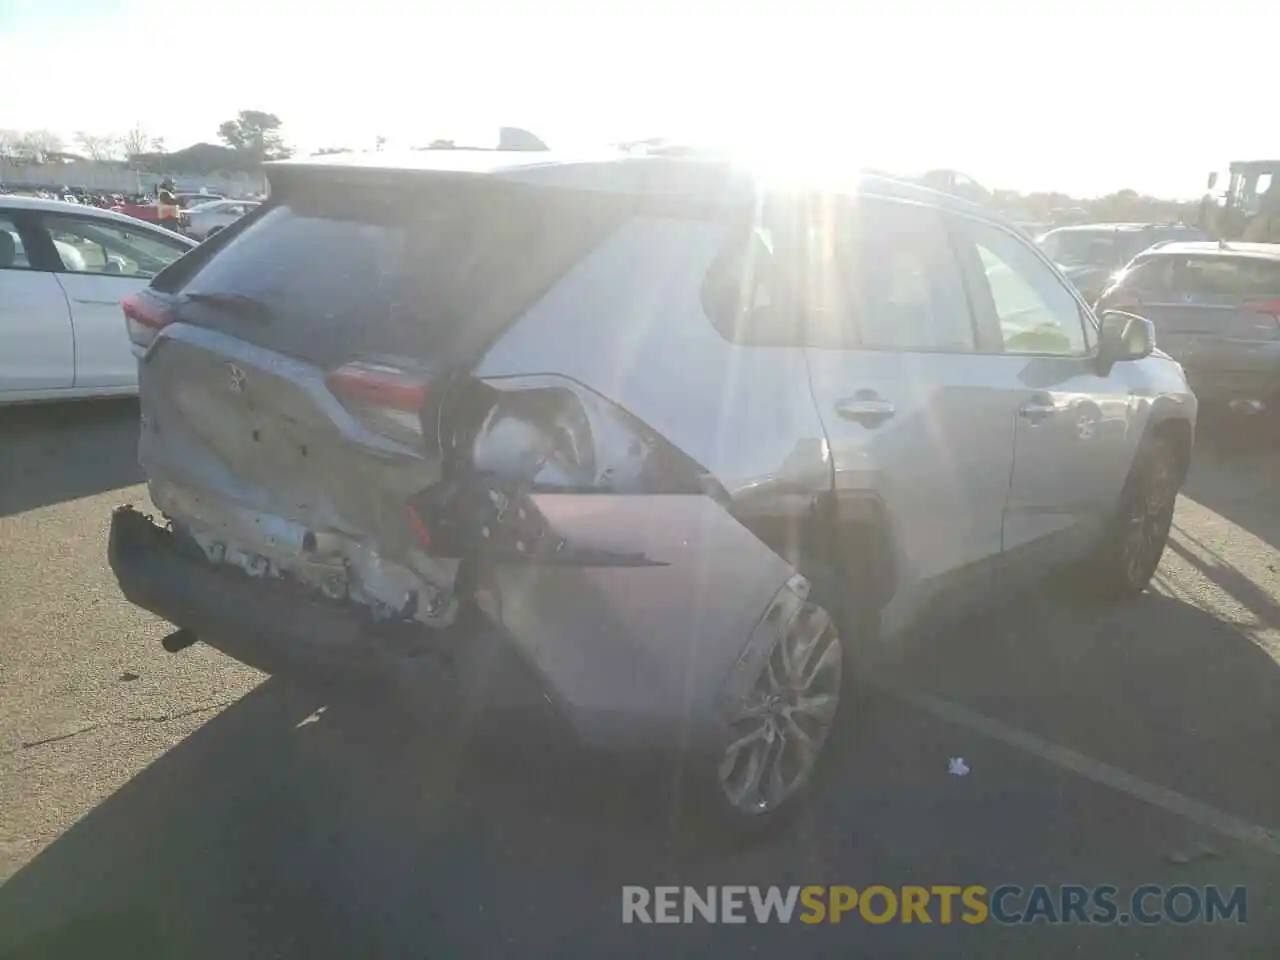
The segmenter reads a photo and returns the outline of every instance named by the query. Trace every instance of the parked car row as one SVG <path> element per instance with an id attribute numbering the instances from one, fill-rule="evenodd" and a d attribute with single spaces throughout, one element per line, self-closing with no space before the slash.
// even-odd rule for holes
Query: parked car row
<path id="1" fill-rule="evenodd" d="M 146 195 L 128 195 L 76 188 L 66 188 L 62 193 L 42 189 L 17 192 L 0 190 L 0 198 L 25 196 L 43 200 L 59 200 L 69 204 L 110 210 L 203 240 L 217 232 L 258 206 L 259 200 L 229 198 L 210 190 L 175 193 L 178 208 L 176 221 L 162 220 L 162 211 L 155 197 Z"/>
<path id="2" fill-rule="evenodd" d="M 1207 240 L 1209 236 L 1197 228 L 1181 224 L 1135 223 L 1102 223 L 1061 227 L 1044 233 L 1037 242 L 1048 257 L 1054 261 L 1090 303 L 1094 303 L 1114 276 L 1139 253 L 1157 244 L 1179 240 Z"/>

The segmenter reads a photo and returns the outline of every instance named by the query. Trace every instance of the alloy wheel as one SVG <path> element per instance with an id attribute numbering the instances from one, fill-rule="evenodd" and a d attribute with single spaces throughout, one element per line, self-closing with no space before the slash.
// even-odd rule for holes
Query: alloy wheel
<path id="1" fill-rule="evenodd" d="M 719 766 L 719 786 L 732 806 L 744 812 L 759 815 L 775 810 L 808 782 L 836 717 L 842 686 L 843 654 L 840 639 L 829 614 L 822 607 L 806 602 L 779 638 L 750 693 L 732 721 L 737 737 L 727 748 Z"/>

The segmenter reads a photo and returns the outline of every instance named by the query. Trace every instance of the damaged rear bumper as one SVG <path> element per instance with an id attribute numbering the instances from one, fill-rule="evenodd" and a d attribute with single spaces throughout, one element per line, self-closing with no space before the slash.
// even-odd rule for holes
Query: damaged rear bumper
<path id="1" fill-rule="evenodd" d="M 268 673 L 312 677 L 317 679 L 358 678 L 398 684 L 411 677 L 415 694 L 430 702 L 451 706 L 465 702 L 476 687 L 467 675 L 467 655 L 461 655 L 452 632 L 432 630 L 412 622 L 375 624 L 363 608 L 328 600 L 286 582 L 256 580 L 237 570 L 212 566 L 193 548 L 187 548 L 176 535 L 128 506 L 113 511 L 109 539 L 109 563 L 127 600 L 196 635 L 199 640 L 244 663 Z M 472 660 L 482 649 L 486 657 L 486 688 L 497 696 L 494 706 L 547 706 L 544 695 L 491 631 L 471 639 L 468 652 Z"/>
<path id="2" fill-rule="evenodd" d="M 710 498 L 699 496 L 652 497 L 552 495 L 536 498 L 553 528 L 575 542 L 624 543 L 658 563 L 585 565 L 492 561 L 481 576 L 475 601 L 483 614 L 472 627 L 433 630 L 412 622 L 374 623 L 363 609 L 325 599 L 286 581 L 258 579 L 210 564 L 198 550 L 129 507 L 117 508 L 112 518 L 108 558 L 126 598 L 240 661 L 270 673 L 386 679 L 397 693 L 461 708 L 469 715 L 537 712 L 577 744 L 598 750 L 720 755 L 733 732 L 729 723 L 791 616 L 798 596 L 807 594 L 807 582 Z"/>

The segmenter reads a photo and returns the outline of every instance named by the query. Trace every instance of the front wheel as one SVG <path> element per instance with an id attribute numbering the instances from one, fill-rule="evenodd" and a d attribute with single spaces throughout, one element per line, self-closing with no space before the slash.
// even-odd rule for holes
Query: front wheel
<path id="1" fill-rule="evenodd" d="M 1172 521 L 1180 480 L 1179 458 L 1172 444 L 1162 438 L 1154 438 L 1140 455 L 1122 493 L 1120 504 L 1098 552 L 1085 569 L 1085 576 L 1094 593 L 1109 599 L 1118 599 L 1140 593 L 1148 585 L 1158 566 L 1166 545 Z"/>

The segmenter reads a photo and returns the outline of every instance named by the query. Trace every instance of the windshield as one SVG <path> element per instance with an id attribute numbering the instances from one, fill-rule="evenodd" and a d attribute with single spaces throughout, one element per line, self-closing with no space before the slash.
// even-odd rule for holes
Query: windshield
<path id="1" fill-rule="evenodd" d="M 1133 245 L 1122 242 L 1124 238 L 1114 230 L 1098 231 L 1071 230 L 1050 232 L 1037 241 L 1044 253 L 1058 264 L 1070 267 L 1087 266 L 1106 267 L 1122 265 L 1129 257 Z"/>

